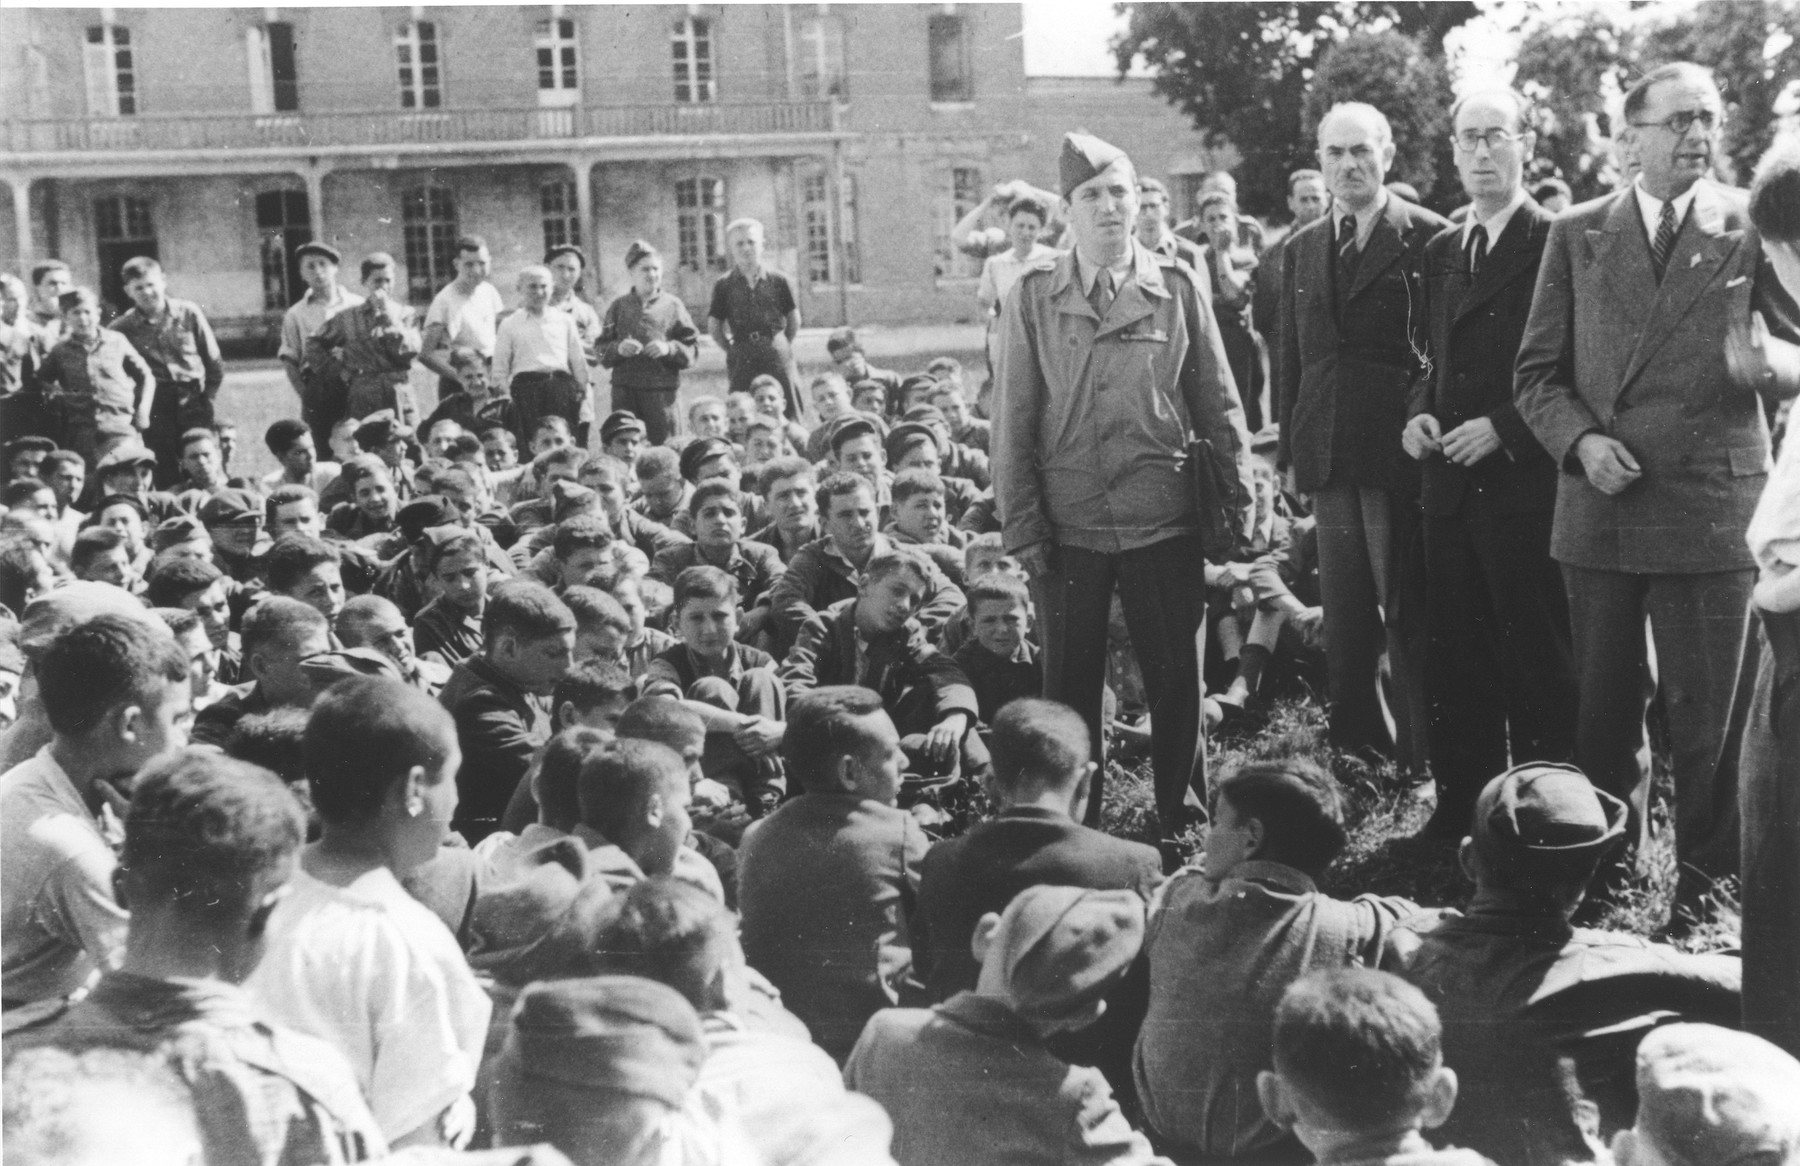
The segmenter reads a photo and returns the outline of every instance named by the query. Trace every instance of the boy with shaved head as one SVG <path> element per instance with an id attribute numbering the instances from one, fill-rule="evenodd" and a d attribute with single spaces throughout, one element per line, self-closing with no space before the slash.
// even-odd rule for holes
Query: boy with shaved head
<path id="1" fill-rule="evenodd" d="M 571 428 L 579 424 L 581 407 L 588 393 L 588 368 L 579 327 L 571 314 L 549 308 L 553 277 L 546 266 L 530 266 L 521 271 L 517 281 L 521 307 L 499 324 L 493 359 L 493 383 L 507 387 L 515 406 L 515 431 L 523 442 L 531 440 L 540 419 L 550 414 L 565 418 Z"/>

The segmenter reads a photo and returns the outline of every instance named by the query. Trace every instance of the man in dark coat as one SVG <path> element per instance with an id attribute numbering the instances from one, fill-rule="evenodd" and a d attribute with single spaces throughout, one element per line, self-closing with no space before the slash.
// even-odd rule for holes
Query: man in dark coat
<path id="1" fill-rule="evenodd" d="M 1403 458 L 1400 441 L 1410 387 L 1418 374 L 1425 322 L 1422 300 L 1425 244 L 1449 222 L 1392 194 L 1382 185 L 1396 148 L 1384 114 L 1363 103 L 1344 103 L 1327 112 L 1318 133 L 1320 163 L 1333 199 L 1332 214 L 1296 232 L 1284 255 L 1280 381 L 1277 387 L 1281 466 L 1292 473 L 1292 488 L 1314 496 L 1329 674 L 1331 744 L 1366 754 L 1394 753 L 1405 766 L 1422 765 L 1423 716 L 1415 663 L 1399 622 L 1404 556 L 1416 532 L 1416 475 Z M 1385 646 L 1393 683 L 1395 728 L 1391 728 L 1381 692 L 1380 663 Z"/>
<path id="2" fill-rule="evenodd" d="M 1450 845 L 1464 837 L 1477 794 L 1511 760 L 1571 760 L 1574 749 L 1576 693 L 1563 581 L 1548 551 L 1558 471 L 1512 404 L 1512 373 L 1552 216 L 1525 194 L 1522 171 L 1534 144 L 1522 97 L 1507 89 L 1468 94 L 1452 110 L 1457 166 L 1474 205 L 1465 222 L 1442 231 L 1428 243 L 1424 297 L 1431 364 L 1417 387 L 1402 444 L 1422 464 L 1427 572 L 1427 653 L 1425 673 L 1430 719 L 1427 738 L 1438 803 L 1423 837 Z"/>

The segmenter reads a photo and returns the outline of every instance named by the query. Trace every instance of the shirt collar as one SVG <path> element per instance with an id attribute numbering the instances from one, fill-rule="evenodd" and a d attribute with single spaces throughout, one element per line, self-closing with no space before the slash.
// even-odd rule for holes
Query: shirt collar
<path id="1" fill-rule="evenodd" d="M 1527 196 L 1522 186 L 1516 192 L 1507 205 L 1487 219 L 1477 221 L 1473 209 L 1465 222 L 1462 231 L 1462 244 L 1466 249 L 1475 225 L 1483 226 L 1486 233 L 1488 250 L 1491 251 L 1514 215 L 1523 204 Z"/>
<path id="2" fill-rule="evenodd" d="M 1657 231 L 1664 201 L 1657 199 L 1645 190 L 1640 176 L 1632 185 L 1648 236 L 1654 240 Z M 1678 229 L 1685 220 L 1700 184 L 1697 180 L 1681 195 L 1671 200 Z"/>
<path id="3" fill-rule="evenodd" d="M 1376 222 L 1387 208 L 1390 196 L 1385 187 L 1378 191 L 1376 199 L 1367 207 L 1353 214 L 1356 224 L 1358 248 L 1365 246 Z M 1352 215 L 1334 207 L 1334 239 L 1341 228 L 1342 220 Z"/>
<path id="4" fill-rule="evenodd" d="M 309 288 L 307 294 L 307 302 L 315 304 L 322 304 L 327 306 L 341 302 L 348 294 L 342 286 L 334 282 L 331 286 L 328 294 L 322 299 L 318 296 L 316 289 Z"/>
<path id="5" fill-rule="evenodd" d="M 1130 246 L 1117 262 L 1107 268 L 1113 273 L 1114 295 L 1122 289 L 1135 267 L 1135 253 L 1134 246 Z M 1100 270 L 1098 266 L 1084 261 L 1079 252 L 1075 252 L 1075 264 L 1079 281 L 1084 295 L 1091 295 Z"/>

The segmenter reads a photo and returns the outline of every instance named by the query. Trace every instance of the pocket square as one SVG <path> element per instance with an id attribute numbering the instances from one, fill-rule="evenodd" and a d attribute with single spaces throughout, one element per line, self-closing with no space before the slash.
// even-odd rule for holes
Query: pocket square
<path id="1" fill-rule="evenodd" d="M 1749 276 L 1740 276 L 1727 282 L 1725 286 L 1728 289 L 1733 288 L 1748 281 Z"/>
<path id="2" fill-rule="evenodd" d="M 1690 267 L 1696 267 L 1700 265 L 1703 260 L 1703 256 L 1700 253 L 1696 253 L 1691 256 L 1690 263 Z"/>

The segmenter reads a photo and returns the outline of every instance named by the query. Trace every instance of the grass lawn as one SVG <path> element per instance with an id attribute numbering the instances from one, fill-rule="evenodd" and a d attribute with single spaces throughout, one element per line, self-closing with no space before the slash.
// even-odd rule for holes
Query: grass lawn
<path id="1" fill-rule="evenodd" d="M 1221 774 L 1246 761 L 1304 755 L 1334 773 L 1346 793 L 1349 833 L 1346 850 L 1328 869 L 1320 888 L 1341 899 L 1364 893 L 1400 895 L 1427 906 L 1465 906 L 1473 889 L 1449 852 L 1432 861 L 1399 852 L 1395 844 L 1422 828 L 1432 809 L 1430 784 L 1414 786 L 1398 777 L 1391 763 L 1376 768 L 1326 745 L 1324 710 L 1310 700 L 1277 704 L 1266 729 L 1250 740 L 1217 742 L 1210 756 L 1210 773 Z M 1651 839 L 1644 872 L 1598 922 L 1603 928 L 1650 936 L 1668 917 L 1676 879 L 1668 781 L 1660 757 L 1651 813 Z M 1147 765 L 1129 770 L 1114 767 L 1108 780 L 1108 800 L 1102 823 L 1107 831 L 1154 843 L 1154 792 Z M 1710 916 L 1679 944 L 1690 950 L 1716 950 L 1737 946 L 1739 923 L 1735 893 L 1730 888 L 1717 893 Z M 1184 848 L 1194 855 L 1203 847 L 1203 830 L 1183 838 Z"/>

